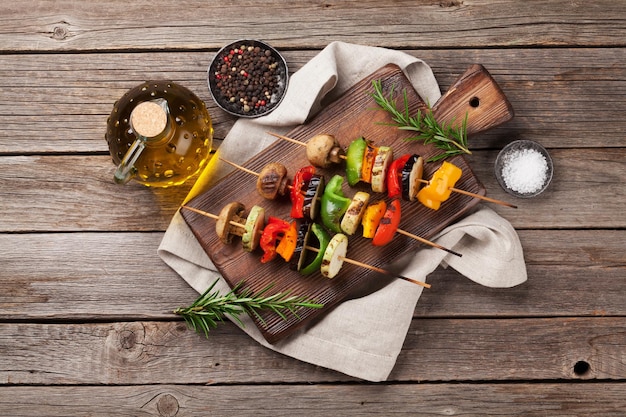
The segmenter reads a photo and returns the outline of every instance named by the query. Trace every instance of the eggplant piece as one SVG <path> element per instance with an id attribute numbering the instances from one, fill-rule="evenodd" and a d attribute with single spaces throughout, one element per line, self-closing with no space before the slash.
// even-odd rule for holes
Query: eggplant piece
<path id="1" fill-rule="evenodd" d="M 402 198 L 407 201 L 414 201 L 422 184 L 420 180 L 422 179 L 424 162 L 422 157 L 416 154 L 413 154 L 404 165 L 401 175 L 402 193 Z"/>
<path id="2" fill-rule="evenodd" d="M 325 185 L 325 179 L 322 175 L 314 174 L 309 182 L 305 193 L 303 207 L 303 212 L 305 217 L 314 221 L 319 211 L 320 203 L 320 199 L 324 191 Z"/>
<path id="3" fill-rule="evenodd" d="M 307 221 L 303 221 L 300 225 L 298 229 L 297 239 L 296 246 L 295 250 L 290 260 L 290 269 L 296 271 L 300 271 L 305 261 L 307 253 L 306 248 L 308 241 L 312 223 Z"/>

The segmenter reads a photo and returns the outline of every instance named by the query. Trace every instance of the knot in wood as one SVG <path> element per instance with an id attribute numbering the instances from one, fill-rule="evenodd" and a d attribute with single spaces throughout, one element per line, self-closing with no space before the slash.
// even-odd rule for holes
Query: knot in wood
<path id="1" fill-rule="evenodd" d="M 453 1 L 443 1 L 439 3 L 440 7 L 445 8 L 456 7 L 460 7 L 463 5 L 463 1 L 451 0 Z"/>
<path id="2" fill-rule="evenodd" d="M 157 402 L 157 409 L 159 413 L 159 416 L 166 417 L 173 417 L 177 415 L 179 408 L 179 404 L 177 400 L 173 395 L 169 394 L 165 394 L 160 396 Z"/>
<path id="3" fill-rule="evenodd" d="M 140 359 L 143 353 L 145 346 L 145 329 L 141 324 L 135 323 L 127 323 L 121 328 L 114 328 L 109 336 L 110 340 L 108 342 L 112 350 L 111 353 L 118 357 L 123 361 Z"/>
<path id="4" fill-rule="evenodd" d="M 53 30 L 52 39 L 59 40 L 63 40 L 69 37 L 70 33 L 67 22 L 62 22 L 55 26 Z"/>
<path id="5" fill-rule="evenodd" d="M 134 332 L 129 330 L 125 330 L 119 333 L 119 343 L 121 348 L 124 349 L 130 349 L 134 347 L 136 343 L 136 336 Z"/>

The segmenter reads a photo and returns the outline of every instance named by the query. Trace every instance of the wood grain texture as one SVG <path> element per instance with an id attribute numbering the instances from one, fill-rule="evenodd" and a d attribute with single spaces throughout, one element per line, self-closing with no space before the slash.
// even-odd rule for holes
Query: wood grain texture
<path id="1" fill-rule="evenodd" d="M 416 385 L 392 384 L 370 385 L 333 384 L 276 386 L 271 385 L 239 386 L 214 386 L 147 385 L 127 387 L 63 387 L 6 387 L 0 397 L 0 412 L 17 417 L 29 417 L 43 412 L 50 417 L 74 415 L 87 415 L 95 417 L 122 416 L 175 416 L 179 417 L 203 415 L 220 416 L 246 416 L 259 414 L 260 409 L 264 415 L 281 415 L 286 412 L 314 417 L 325 417 L 329 415 L 356 416 L 422 415 L 427 416 L 452 415 L 477 416 L 524 416 L 585 417 L 591 415 L 600 415 L 608 417 L 621 417 L 626 406 L 626 387 L 619 383 L 598 383 L 594 384 L 564 383 L 534 384 L 530 383 L 508 384 L 477 383 L 436 384 L 422 383 Z M 35 398 L 41 399 L 45 406 L 38 406 Z"/>
<path id="2" fill-rule="evenodd" d="M 4 289 L 0 294 L 0 319 L 62 320 L 121 319 L 172 319 L 170 311 L 177 307 L 190 304 L 198 295 L 160 260 L 155 252 L 163 233 L 48 233 L 0 234 L 0 266 L 0 287 Z M 626 312 L 623 295 L 626 290 L 624 276 L 626 237 L 622 230 L 520 230 L 520 235 L 528 268 L 529 279 L 524 285 L 509 289 L 491 289 L 475 284 L 451 269 L 438 269 L 427 279 L 434 286 L 423 293 L 417 306 L 415 317 L 495 317 L 600 316 L 624 316 Z M 141 271 L 136 270 L 140 261 Z"/>
<path id="3" fill-rule="evenodd" d="M 0 158 L 0 232 L 48 231 L 164 231 L 173 215 L 183 201 L 191 183 L 176 189 L 151 189 L 135 183 L 120 187 L 112 181 L 114 167 L 109 156 L 44 155 L 40 156 L 9 156 Z M 483 202 L 502 215 L 518 228 L 625 228 L 626 217 L 615 214 L 622 212 L 626 189 L 623 185 L 626 177 L 626 148 L 594 148 L 590 149 L 550 149 L 555 167 L 550 192 L 530 200 L 517 199 L 505 193 L 498 184 L 492 171 L 497 151 L 476 151 L 467 159 L 480 182 L 485 186 L 488 196 L 517 204 L 518 210 Z"/>
<path id="4" fill-rule="evenodd" d="M 232 324 L 221 326 L 207 339 L 187 329 L 183 322 L 142 322 L 63 324 L 16 323 L 0 325 L 0 342 L 3 350 L 12 352 L 10 357 L 3 355 L 0 359 L 0 380 L 4 384 L 91 384 L 134 385 L 164 383 L 189 384 L 253 384 L 344 381 L 357 381 L 353 378 L 298 361 L 263 348 Z M 588 318 L 486 319 L 414 319 L 409 329 L 403 348 L 388 382 L 467 381 L 623 380 L 626 369 L 623 353 L 626 344 L 625 321 L 624 317 Z M 588 369 L 581 373 L 576 365 L 580 362 L 588 363 Z"/>
<path id="5" fill-rule="evenodd" d="M 207 103 L 215 127 L 215 137 L 223 139 L 235 120 L 215 106 L 207 88 L 206 71 L 215 52 L 196 52 L 184 51 L 173 53 L 155 52 L 143 53 L 140 60 L 131 53 L 93 53 L 86 59 L 80 54 L 48 55 L 44 67 L 41 55 L 0 55 L 0 84 L 3 99 L 0 103 L 0 154 L 40 153 L 109 152 L 104 137 L 106 122 L 114 103 L 124 92 L 148 79 L 172 79 L 189 88 Z M 471 64 L 482 63 L 498 83 L 512 104 L 516 116 L 509 122 L 484 134 L 469 138 L 472 149 L 501 148 L 510 140 L 517 138 L 536 140 L 549 147 L 618 147 L 622 144 L 619 139 L 626 130 L 626 102 L 622 99 L 626 93 L 626 80 L 622 52 L 619 48 L 601 48 L 561 49 L 540 48 L 536 49 L 479 49 L 405 50 L 431 66 L 443 93 Z M 319 51 L 288 51 L 283 52 L 291 72 L 296 71 Z M 593 123 L 587 122 L 589 107 L 598 112 Z M 46 132 L 45 139 L 36 139 L 41 131 Z"/>
<path id="6" fill-rule="evenodd" d="M 23 8 L 17 3 L 3 3 L 0 16 L 20 16 L 20 19 L 4 19 L 0 28 L 0 43 L 4 51 L 63 51 L 185 49 L 218 48 L 234 40 L 250 37 L 250 25 L 254 24 L 254 36 L 282 49 L 301 48 L 321 48 L 330 39 L 389 47 L 402 47 L 410 43 L 417 43 L 426 47 L 446 48 L 496 46 L 505 48 L 513 46 L 562 46 L 566 45 L 589 46 L 622 46 L 626 35 L 625 4 L 608 0 L 596 1 L 591 5 L 563 0 L 522 2 L 511 0 L 487 1 L 403 1 L 383 2 L 374 0 L 360 1 L 292 1 L 288 7 L 276 0 L 259 4 L 243 0 L 233 1 L 226 4 L 185 1 L 174 4 L 163 0 L 151 2 L 147 10 L 145 3 L 130 3 L 117 0 L 105 3 L 77 4 L 67 1 L 39 2 L 36 7 Z M 245 16 L 255 16 L 249 21 Z"/>
<path id="7" fill-rule="evenodd" d="M 626 407 L 626 321 L 625 197 L 626 67 L 626 2 L 607 0 L 587 2 L 533 0 L 459 1 L 293 1 L 288 9 L 279 1 L 189 2 L 80 2 L 3 2 L 0 6 L 0 333 L 0 416 L 64 416 L 311 415 L 622 416 Z M 158 258 L 156 251 L 168 223 L 191 186 L 154 191 L 135 184 L 119 188 L 111 180 L 113 169 L 104 138 L 106 119 L 115 101 L 128 89 L 148 79 L 165 78 L 184 84 L 208 103 L 218 140 L 225 137 L 235 120 L 211 103 L 205 71 L 220 46 L 251 34 L 279 48 L 294 73 L 333 40 L 403 50 L 429 63 L 443 92 L 472 64 L 483 64 L 504 91 L 516 114 L 512 121 L 469 139 L 474 154 L 467 160 L 491 197 L 516 202 L 518 210 L 490 205 L 518 230 L 527 264 L 528 282 L 511 289 L 488 289 L 470 281 L 453 270 L 439 268 L 427 279 L 434 287 L 422 293 L 403 349 L 388 383 L 370 384 L 262 348 L 229 322 L 206 339 L 190 331 L 169 311 L 193 301 L 197 294 Z M 537 140 L 549 149 L 555 161 L 555 180 L 544 196 L 531 200 L 512 199 L 497 186 L 492 168 L 498 149 L 516 138 Z"/>

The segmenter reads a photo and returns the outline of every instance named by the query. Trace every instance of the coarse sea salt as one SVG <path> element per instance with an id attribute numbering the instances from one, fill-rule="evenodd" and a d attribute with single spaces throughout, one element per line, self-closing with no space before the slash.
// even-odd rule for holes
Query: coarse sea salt
<path id="1" fill-rule="evenodd" d="M 536 150 L 532 149 L 518 149 L 506 154 L 503 159 L 502 178 L 508 188 L 522 194 L 529 194 L 534 193 L 540 190 L 546 182 L 548 175 L 548 164 L 545 156 Z"/>

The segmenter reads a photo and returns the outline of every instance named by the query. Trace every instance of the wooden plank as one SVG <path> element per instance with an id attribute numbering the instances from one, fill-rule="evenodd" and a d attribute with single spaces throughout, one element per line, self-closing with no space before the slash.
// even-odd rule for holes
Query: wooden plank
<path id="1" fill-rule="evenodd" d="M 276 0 L 257 3 L 239 0 L 227 4 L 182 2 L 173 3 L 161 0 L 150 3 L 149 13 L 144 2 L 130 3 L 117 0 L 100 4 L 77 4 L 67 1 L 37 2 L 25 8 L 18 3 L 4 2 L 0 10 L 1 16 L 20 16 L 12 19 L 3 19 L 0 28 L 0 43 L 4 52 L 23 51 L 52 51 L 154 49 L 215 49 L 233 40 L 247 37 L 250 33 L 249 25 L 233 24 L 254 15 L 254 35 L 281 48 L 320 48 L 331 40 L 367 43 L 390 47 L 401 47 L 412 41 L 429 48 L 446 48 L 496 46 L 559 46 L 568 45 L 591 46 L 595 45 L 622 46 L 626 33 L 624 3 L 607 0 L 596 1 L 592 7 L 585 3 L 574 3 L 564 0 L 528 3 L 511 0 L 493 2 L 424 2 L 406 1 L 382 2 L 378 0 L 331 2 L 292 1 L 288 7 Z"/>
<path id="2" fill-rule="evenodd" d="M 518 205 L 518 209 L 514 210 L 495 205 L 490 205 L 517 228 L 597 228 L 612 227 L 623 228 L 624 224 L 620 221 L 614 222 L 615 214 L 623 212 L 623 203 L 626 199 L 626 190 L 623 186 L 623 179 L 626 174 L 626 148 L 607 149 L 602 147 L 592 149 L 550 150 L 554 164 L 554 172 L 552 182 L 544 194 L 532 199 L 516 199 L 503 191 L 495 179 L 492 167 L 498 152 L 476 152 L 470 159 L 470 164 L 487 189 L 487 195 L 501 200 L 514 201 Z"/>
<path id="3" fill-rule="evenodd" d="M 0 153 L 108 152 L 104 136 L 106 121 L 114 103 L 125 91 L 147 79 L 171 79 L 188 87 L 207 103 L 214 122 L 216 138 L 224 138 L 235 120 L 216 107 L 207 89 L 206 72 L 213 52 L 193 52 L 159 53 L 141 53 L 141 59 L 130 53 L 90 54 L 88 60 L 79 54 L 46 55 L 46 66 L 41 66 L 42 56 L 34 54 L 0 56 L 0 84 L 3 94 L 0 109 L 3 122 L 0 128 Z M 473 63 L 483 64 L 494 77 L 512 103 L 515 113 L 514 119 L 502 126 L 469 139 L 472 149 L 501 148 L 510 140 L 520 137 L 537 140 L 549 147 L 617 147 L 622 145 L 617 139 L 626 129 L 626 102 L 622 99 L 626 92 L 626 76 L 622 61 L 623 49 L 544 49 L 422 50 L 408 50 L 410 54 L 423 59 L 431 66 L 443 92 Z M 299 51 L 284 52 L 292 74 L 319 51 Z M 76 73 L 87 74 L 86 78 L 76 77 Z M 594 123 L 588 123 L 592 111 Z"/>
<path id="4" fill-rule="evenodd" d="M 14 320 L 84 320 L 105 318 L 109 320 L 171 319 L 170 310 L 190 304 L 198 296 L 182 279 L 159 259 L 156 253 L 162 234 L 158 233 L 102 233 L 0 234 L 0 264 L 3 268 L 0 272 L 0 318 Z M 564 230 L 522 230 L 520 234 L 528 269 L 529 281 L 515 288 L 493 289 L 476 284 L 452 270 L 437 269 L 427 280 L 434 286 L 423 293 L 416 309 L 415 317 L 493 317 L 600 316 L 625 316 L 626 312 L 623 296 L 626 292 L 624 242 L 624 232 L 617 230 L 572 231 Z"/>
<path id="5" fill-rule="evenodd" d="M 43 231 L 144 231 L 165 230 L 171 218 L 183 200 L 193 181 L 178 188 L 150 189 L 134 182 L 123 187 L 113 183 L 112 178 L 114 167 L 109 156 L 7 156 L 0 159 L 0 232 Z M 496 156 L 496 151 L 476 151 L 469 159 L 470 165 L 485 186 L 490 197 L 515 203 L 520 208 L 514 209 L 487 203 L 518 228 L 625 228 L 626 217 L 615 214 L 622 212 L 626 197 L 622 179 L 626 177 L 626 148 L 598 149 L 553 149 L 551 153 L 555 163 L 553 183 L 544 194 L 534 199 L 517 199 L 505 193 L 496 182 L 492 169 Z"/>
<path id="6" fill-rule="evenodd" d="M 277 386 L 273 385 L 210 386 L 149 385 L 126 387 L 5 387 L 0 398 L 0 413 L 17 417 L 38 415 L 55 416 L 160 416 L 210 415 L 215 416 L 246 416 L 258 414 L 261 409 L 265 415 L 299 414 L 312 417 L 333 415 L 350 416 L 365 416 L 397 414 L 416 415 L 545 416 L 577 416 L 600 415 L 608 417 L 622 416 L 626 403 L 626 384 L 618 383 L 582 384 L 578 383 L 502 384 L 422 384 L 417 385 L 371 384 L 363 385 L 339 384 Z"/>
<path id="7" fill-rule="evenodd" d="M 0 318 L 12 320 L 71 320 L 172 319 L 170 310 L 190 304 L 198 296 L 180 277 L 160 260 L 155 252 L 163 234 L 155 233 L 100 233 L 0 234 L 0 289 Z M 558 230 L 522 230 L 520 235 L 528 268 L 529 279 L 526 283 L 511 289 L 491 289 L 474 283 L 452 270 L 437 269 L 427 280 L 434 286 L 424 292 L 417 305 L 415 317 L 534 317 L 557 316 L 625 316 L 626 312 L 623 296 L 626 291 L 624 276 L 626 237 L 621 230 L 562 231 Z"/>
<path id="8" fill-rule="evenodd" d="M 193 180 L 177 188 L 149 188 L 135 182 L 123 186 L 113 183 L 113 173 L 115 168 L 108 153 L 106 156 L 22 156 L 0 158 L 0 166 L 6 170 L 0 178 L 2 185 L 0 192 L 0 231 L 34 231 L 46 229 L 51 231 L 76 230 L 108 231 L 119 230 L 165 230 L 173 215 L 191 187 Z"/>
<path id="9" fill-rule="evenodd" d="M 233 325 L 226 324 L 213 331 L 207 339 L 187 329 L 184 323 L 174 321 L 134 322 L 72 324 L 6 323 L 0 325 L 0 348 L 11 355 L 0 355 L 0 383 L 15 385 L 85 385 L 131 385 L 164 383 L 179 384 L 250 384 L 345 381 L 355 380 L 339 373 L 314 366 L 263 348 Z M 626 361 L 623 354 L 626 348 L 625 317 L 597 318 L 492 319 L 415 319 L 410 326 L 404 346 L 389 380 L 400 382 L 455 381 L 493 381 L 626 380 Z"/>

